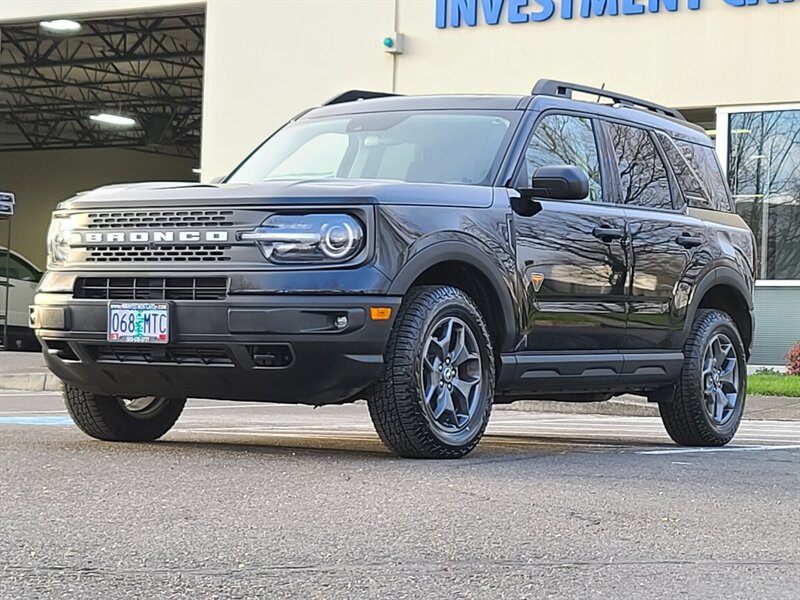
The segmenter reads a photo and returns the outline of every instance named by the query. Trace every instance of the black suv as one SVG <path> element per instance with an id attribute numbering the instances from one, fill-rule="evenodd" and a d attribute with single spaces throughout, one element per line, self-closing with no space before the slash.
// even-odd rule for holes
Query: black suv
<path id="1" fill-rule="evenodd" d="M 106 440 L 154 440 L 172 428 L 188 397 L 312 404 L 344 403 L 365 397 L 379 437 L 397 454 L 410 457 L 461 457 L 478 445 L 493 405 L 526 397 L 597 402 L 630 391 L 658 403 L 667 432 L 681 445 L 725 445 L 738 429 L 745 401 L 746 363 L 753 336 L 752 300 L 755 248 L 752 233 L 735 212 L 709 137 L 674 110 L 608 91 L 543 79 L 529 96 L 403 96 L 351 91 L 296 117 L 259 147 L 225 179 L 215 184 L 157 183 L 107 187 L 69 199 L 56 209 L 49 234 L 49 269 L 40 286 L 31 317 L 50 369 L 63 380 L 66 404 L 77 425 L 90 436 Z M 597 101 L 578 101 L 576 95 L 592 95 Z"/>

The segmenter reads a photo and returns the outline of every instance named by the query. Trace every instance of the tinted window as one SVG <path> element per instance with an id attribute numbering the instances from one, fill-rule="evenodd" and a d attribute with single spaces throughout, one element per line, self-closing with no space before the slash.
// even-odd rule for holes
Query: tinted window
<path id="1" fill-rule="evenodd" d="M 701 182 L 701 178 L 678 148 L 673 140 L 665 134 L 659 132 L 657 135 L 685 197 L 688 206 L 707 209 L 714 209 L 718 206 L 712 200 L 706 186 Z"/>
<path id="2" fill-rule="evenodd" d="M 672 209 L 672 203 L 668 177 L 664 163 L 647 131 L 633 127 L 611 123 L 610 131 L 619 169 L 622 192 L 622 203 L 632 205 L 660 209 Z"/>
<path id="3" fill-rule="evenodd" d="M 25 261 L 12 254 L 8 260 L 9 266 L 9 278 L 25 281 L 38 282 L 41 276 L 37 269 Z M 0 280 L 6 279 L 6 270 L 7 252 L 4 250 L 0 250 Z"/>
<path id="4" fill-rule="evenodd" d="M 526 152 L 525 168 L 523 169 L 517 187 L 530 187 L 531 178 L 538 167 L 556 165 L 570 165 L 579 167 L 585 171 L 589 179 L 589 193 L 588 200 L 597 202 L 602 201 L 601 177 L 598 152 L 592 121 L 588 119 L 563 115 L 547 115 L 537 125 Z"/>
<path id="5" fill-rule="evenodd" d="M 708 189 L 711 197 L 711 206 L 716 209 L 727 211 L 731 211 L 728 192 L 716 154 L 713 148 L 682 141 L 675 141 L 688 162 L 698 174 Z"/>

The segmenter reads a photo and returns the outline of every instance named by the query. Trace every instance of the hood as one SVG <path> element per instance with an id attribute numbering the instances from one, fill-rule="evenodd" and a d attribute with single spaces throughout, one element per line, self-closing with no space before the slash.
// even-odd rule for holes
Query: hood
<path id="1" fill-rule="evenodd" d="M 315 179 L 311 180 L 284 180 L 245 184 L 234 183 L 204 184 L 181 182 L 155 182 L 112 185 L 81 193 L 59 205 L 59 209 L 102 208 L 128 208 L 174 206 L 264 206 L 318 204 L 390 204 L 477 207 L 488 207 L 492 204 L 493 189 L 488 187 L 454 184 L 434 184 L 376 180 Z"/>

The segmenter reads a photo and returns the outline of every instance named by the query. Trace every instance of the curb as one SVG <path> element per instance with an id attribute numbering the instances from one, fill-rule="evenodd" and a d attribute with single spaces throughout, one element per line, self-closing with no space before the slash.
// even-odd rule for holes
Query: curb
<path id="1" fill-rule="evenodd" d="M 61 381 L 56 376 L 51 373 L 27 373 L 23 374 L 8 374 L 0 375 L 0 390 L 29 391 L 56 391 L 60 390 Z"/>

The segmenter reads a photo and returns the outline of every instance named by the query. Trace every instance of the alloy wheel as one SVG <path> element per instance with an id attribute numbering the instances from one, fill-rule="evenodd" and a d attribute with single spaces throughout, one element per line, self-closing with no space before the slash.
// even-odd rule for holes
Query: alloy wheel
<path id="1" fill-rule="evenodd" d="M 422 403 L 429 421 L 443 434 L 457 434 L 468 429 L 477 408 L 482 394 L 482 362 L 480 350 L 475 336 L 467 324 L 459 318 L 449 316 L 442 319 L 434 326 L 424 344 L 421 375 Z"/>
<path id="2" fill-rule="evenodd" d="M 711 421 L 716 425 L 726 425 L 734 415 L 742 383 L 740 376 L 739 362 L 735 346 L 727 335 L 719 333 L 712 337 L 707 345 L 703 360 L 702 380 L 704 392 L 704 408 Z"/>

